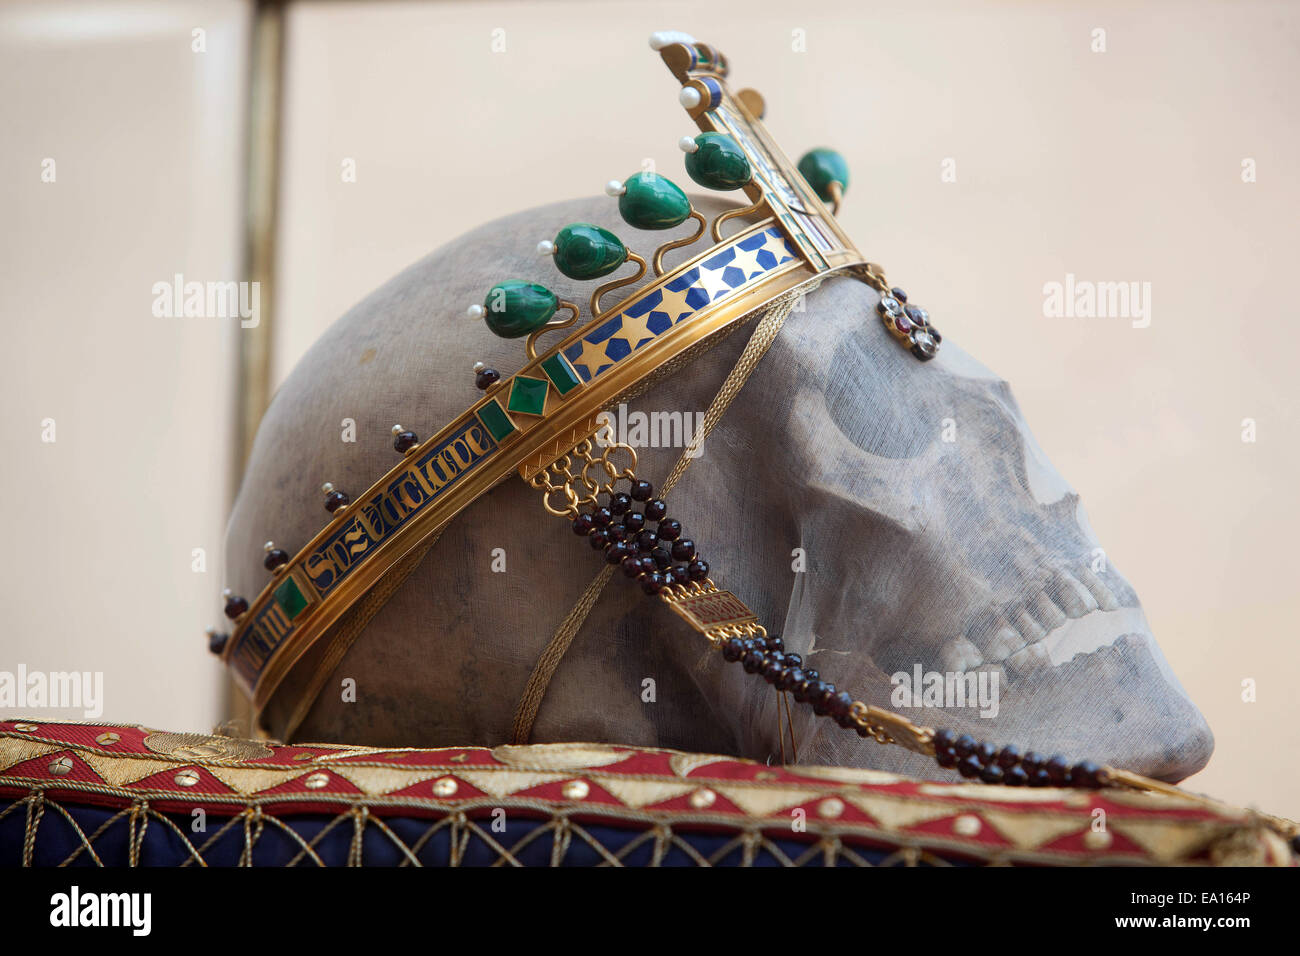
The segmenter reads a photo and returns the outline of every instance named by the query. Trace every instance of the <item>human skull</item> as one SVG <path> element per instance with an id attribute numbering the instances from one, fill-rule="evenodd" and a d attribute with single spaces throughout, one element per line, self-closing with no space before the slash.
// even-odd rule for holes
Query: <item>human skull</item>
<path id="1" fill-rule="evenodd" d="M 1203 766 L 1212 750 L 1211 732 L 1170 671 L 1149 630 L 1134 591 L 1101 551 L 1078 501 L 1032 438 L 1007 385 L 947 340 L 933 361 L 921 363 L 891 337 L 876 315 L 877 293 L 859 280 L 837 276 L 806 295 L 667 500 L 712 567 L 714 581 L 745 599 L 771 631 L 853 698 L 885 706 L 899 702 L 897 674 L 976 671 L 997 677 L 996 716 L 980 706 L 900 707 L 914 721 L 1074 759 L 1090 758 L 1165 779 L 1180 779 Z M 495 282 L 509 276 L 541 281 L 565 299 L 585 303 L 591 284 L 567 281 L 533 251 L 568 221 L 594 222 L 626 235 L 609 200 L 574 200 L 524 212 L 473 231 L 404 271 L 348 312 L 313 346 L 277 393 L 261 425 L 228 531 L 228 579 L 237 593 L 254 595 L 266 584 L 258 545 L 269 537 L 293 553 L 325 523 L 318 490 L 325 479 L 357 495 L 394 464 L 389 429 L 398 421 L 427 438 L 477 399 L 471 367 L 479 359 L 507 374 L 525 360 L 519 341 L 498 340 L 463 314 Z M 314 663 L 296 669 L 264 714 L 274 734 L 368 745 L 490 745 L 508 742 L 516 705 L 543 647 L 603 566 L 596 555 L 541 506 L 540 493 L 512 477 L 461 513 L 354 641 L 297 729 L 289 719 Z M 531 741 L 598 741 L 779 758 L 777 696 L 770 686 L 726 663 L 661 604 L 615 574 L 549 682 Z M 693 426 L 735 364 L 753 327 L 750 323 L 613 414 L 623 431 L 636 411 Z M 948 773 L 900 747 L 883 747 L 795 707 L 799 762 L 865 766 L 935 777 Z M 660 483 L 682 455 L 689 431 L 667 447 L 638 447 L 640 477 Z M 339 440 L 343 419 L 356 420 L 356 442 Z M 711 197 L 694 202 L 709 217 L 726 207 Z M 338 692 L 343 678 L 356 680 L 355 703 Z M 686 231 L 654 235 L 662 243 Z"/>

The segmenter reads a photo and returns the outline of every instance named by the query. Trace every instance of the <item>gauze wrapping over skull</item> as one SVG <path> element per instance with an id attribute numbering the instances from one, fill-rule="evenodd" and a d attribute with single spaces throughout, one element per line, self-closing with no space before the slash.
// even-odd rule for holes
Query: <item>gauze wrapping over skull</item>
<path id="1" fill-rule="evenodd" d="M 1211 732 L 1163 660 L 1131 586 L 1101 551 L 1078 500 L 1032 438 L 1007 385 L 947 339 L 936 360 L 919 363 L 893 340 L 875 315 L 876 292 L 853 278 L 831 278 L 805 297 L 667 500 L 709 559 L 714 580 L 743 598 L 773 633 L 856 699 L 898 709 L 919 724 L 950 727 L 988 740 L 1101 761 L 1165 779 L 1179 779 L 1204 766 L 1212 747 Z M 538 492 L 513 477 L 462 511 L 336 663 L 308 655 L 265 710 L 272 734 L 361 744 L 428 746 L 505 743 L 528 676 L 553 633 L 601 569 L 601 562 L 541 507 Z M 471 368 L 478 359 L 505 371 L 519 366 L 523 350 L 463 319 L 464 308 L 500 277 L 540 278 L 534 243 L 572 220 L 617 227 L 617 214 L 604 199 L 556 203 L 484 226 L 413 265 L 348 312 L 308 352 L 277 394 L 262 424 L 228 530 L 228 580 L 238 593 L 258 593 L 266 580 L 257 555 L 268 537 L 295 551 L 321 527 L 320 484 L 362 490 L 393 464 L 389 430 L 396 421 L 429 435 L 476 399 Z M 532 741 L 601 741 L 765 757 L 779 754 L 776 692 L 720 660 L 665 607 L 616 578 L 607 585 L 550 681 L 533 728 Z M 733 366 L 755 324 L 750 321 L 685 368 L 610 412 L 625 436 L 649 440 L 638 450 L 640 476 L 661 482 L 682 455 L 684 439 Z M 800 762 L 864 766 L 934 777 L 944 773 L 919 755 L 861 739 L 799 709 L 794 715 Z M 300 727 L 293 716 L 305 688 L 322 667 L 330 671 Z M 560 297 L 584 302 L 592 284 L 546 276 Z M 696 196 L 696 207 L 710 217 L 726 204 Z M 355 419 L 357 442 L 340 441 L 342 420 Z M 338 692 L 345 677 L 357 682 L 355 702 Z M 958 683 L 974 694 L 956 701 Z"/>

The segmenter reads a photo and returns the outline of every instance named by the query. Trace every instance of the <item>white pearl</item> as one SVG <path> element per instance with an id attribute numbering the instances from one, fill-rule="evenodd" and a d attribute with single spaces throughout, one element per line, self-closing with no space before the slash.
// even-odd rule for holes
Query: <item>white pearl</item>
<path id="1" fill-rule="evenodd" d="M 477 304 L 470 305 L 467 310 L 467 316 L 472 319 L 481 319 L 484 314 L 484 308 L 481 304 Z"/>
<path id="2" fill-rule="evenodd" d="M 626 190 L 622 182 L 615 180 L 610 180 L 605 187 L 605 192 L 608 196 L 616 198 L 625 194 Z"/>
<path id="3" fill-rule="evenodd" d="M 334 485 L 330 482 L 325 482 L 322 486 L 322 491 L 326 494 L 330 494 L 335 490 Z"/>
<path id="4" fill-rule="evenodd" d="M 273 541 L 267 541 L 264 546 L 264 550 L 268 552 L 274 549 L 274 545 Z"/>
<path id="5" fill-rule="evenodd" d="M 481 361 L 478 361 L 473 364 L 472 370 L 477 373 L 486 367 L 485 363 Z"/>
<path id="6" fill-rule="evenodd" d="M 553 241 L 549 240 L 543 240 L 538 243 L 536 248 L 539 255 L 545 256 L 554 255 L 555 251 L 555 245 Z"/>
<path id="7" fill-rule="evenodd" d="M 399 433 L 404 430 L 400 424 L 395 424 L 391 430 L 394 435 L 400 434 Z"/>
<path id="8" fill-rule="evenodd" d="M 698 150 L 698 145 L 694 137 L 688 136 L 683 136 L 678 143 L 679 148 L 684 152 L 688 153 L 692 153 Z"/>
<path id="9" fill-rule="evenodd" d="M 693 37 L 681 31 L 656 31 L 649 36 L 649 44 L 652 49 L 658 51 L 664 47 L 676 43 L 692 44 L 696 42 Z"/>
<path id="10" fill-rule="evenodd" d="M 687 109 L 693 109 L 699 105 L 702 98 L 699 90 L 693 87 L 683 87 L 680 92 L 678 98 L 680 104 Z"/>

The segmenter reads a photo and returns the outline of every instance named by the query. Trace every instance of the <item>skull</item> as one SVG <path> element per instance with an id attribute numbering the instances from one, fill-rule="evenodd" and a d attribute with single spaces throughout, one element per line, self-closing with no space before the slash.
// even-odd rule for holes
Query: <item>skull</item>
<path id="1" fill-rule="evenodd" d="M 1006 384 L 947 340 L 934 360 L 922 363 L 892 338 L 875 313 L 878 295 L 861 281 L 837 276 L 807 295 L 666 500 L 711 565 L 714 581 L 739 595 L 786 645 L 855 699 L 896 708 L 916 722 L 1075 759 L 1086 757 L 1173 781 L 1198 770 L 1210 756 L 1213 737 L 1158 650 L 1133 590 L 1101 550 L 1078 500 L 1035 443 Z M 265 583 L 257 546 L 268 537 L 292 552 L 307 542 L 325 521 L 317 490 L 325 479 L 357 495 L 394 464 L 388 429 L 397 421 L 427 437 L 477 399 L 471 367 L 477 359 L 508 373 L 523 363 L 522 349 L 462 317 L 493 282 L 510 276 L 541 281 L 566 299 L 584 303 L 590 286 L 566 280 L 532 254 L 535 243 L 570 221 L 593 222 L 626 234 L 608 200 L 578 200 L 531 210 L 474 231 L 406 270 L 346 314 L 314 345 L 276 395 L 259 432 L 228 532 L 228 579 L 238 594 L 256 594 Z M 542 508 L 538 492 L 513 478 L 484 495 L 457 517 L 336 662 L 316 654 L 299 665 L 265 711 L 272 733 L 371 745 L 489 745 L 509 742 L 512 716 L 538 656 L 602 567 L 599 557 Z M 615 742 L 767 757 L 781 753 L 776 693 L 761 680 L 727 664 L 661 604 L 617 575 L 607 584 L 549 683 L 530 740 Z M 749 336 L 752 322 L 612 414 L 617 427 L 638 439 L 639 476 L 658 483 L 669 473 Z M 937 777 L 948 773 L 900 747 L 881 747 L 797 707 L 792 730 L 801 762 L 864 766 Z M 963 674 L 958 683 L 990 691 L 984 702 L 899 696 L 917 673 Z M 301 723 L 293 715 L 313 676 L 329 673 Z M 357 441 L 339 441 L 342 420 L 355 420 Z M 355 703 L 337 692 L 343 678 L 356 680 Z M 695 199 L 706 216 L 724 207 L 712 198 Z"/>

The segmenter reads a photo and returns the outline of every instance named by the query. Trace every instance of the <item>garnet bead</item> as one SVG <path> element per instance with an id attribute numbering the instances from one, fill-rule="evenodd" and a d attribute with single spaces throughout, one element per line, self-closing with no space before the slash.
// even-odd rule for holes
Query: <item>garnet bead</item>
<path id="1" fill-rule="evenodd" d="M 267 551 L 264 560 L 264 567 L 268 570 L 273 571 L 289 562 L 290 557 L 285 550 L 274 548 Z"/>
<path id="2" fill-rule="evenodd" d="M 214 629 L 209 629 L 207 633 L 209 640 L 209 651 L 215 655 L 220 655 L 223 651 L 229 637 L 227 633 L 218 632 Z"/>
<path id="3" fill-rule="evenodd" d="M 996 763 L 1005 769 L 1016 765 L 1021 759 L 1021 754 L 1018 747 L 1011 745 L 1007 745 L 1000 749 L 996 756 Z"/>
<path id="4" fill-rule="evenodd" d="M 620 524 L 615 523 L 610 525 L 605 529 L 611 541 L 622 541 L 627 539 L 627 530 Z"/>
<path id="5" fill-rule="evenodd" d="M 905 303 L 907 300 L 907 295 L 900 287 L 895 287 L 890 290 L 892 295 L 898 300 Z"/>
<path id="6" fill-rule="evenodd" d="M 662 548 L 655 548 L 650 551 L 650 556 L 653 560 L 658 570 L 665 571 L 669 569 L 672 563 L 672 559 L 668 552 Z"/>
<path id="7" fill-rule="evenodd" d="M 581 536 L 589 535 L 594 530 L 594 521 L 592 517 L 589 513 L 581 513 L 572 521 L 572 529 L 575 534 Z"/>
<path id="8" fill-rule="evenodd" d="M 634 501 L 643 502 L 647 501 L 653 496 L 653 487 L 650 482 L 642 479 L 638 479 L 633 481 L 629 492 L 630 496 Z"/>
<path id="9" fill-rule="evenodd" d="M 665 518 L 667 513 L 667 504 L 661 499 L 652 499 L 645 505 L 645 513 L 647 518 L 655 521 L 659 521 Z"/>
<path id="10" fill-rule="evenodd" d="M 828 705 L 830 698 L 834 696 L 835 688 L 831 682 L 824 682 L 819 679 L 814 685 L 816 692 L 809 695 L 813 705 L 814 713 L 821 717 L 828 713 Z"/>
<path id="11" fill-rule="evenodd" d="M 768 634 L 765 639 L 765 646 L 769 651 L 776 652 L 784 652 L 784 642 L 780 635 L 774 634 Z M 792 656 L 787 655 L 787 661 Z"/>
<path id="12" fill-rule="evenodd" d="M 683 561 L 692 561 L 696 556 L 696 550 L 694 542 L 691 539 L 683 538 L 672 542 L 672 555 L 676 560 Z"/>
<path id="13" fill-rule="evenodd" d="M 1042 768 L 1045 761 L 1041 755 L 1034 751 L 1026 751 L 1021 758 L 1020 763 L 1027 773 L 1032 775 L 1033 773 Z"/>
<path id="14" fill-rule="evenodd" d="M 628 511 L 623 516 L 623 525 L 629 532 L 639 532 L 644 528 L 645 522 L 644 514 L 633 511 Z"/>
<path id="15" fill-rule="evenodd" d="M 593 550 L 600 550 L 609 545 L 610 541 L 609 535 L 607 530 L 600 528 L 593 530 L 588 539 Z"/>
<path id="16" fill-rule="evenodd" d="M 959 759 L 950 746 L 936 750 L 935 758 L 938 764 L 942 767 L 950 769 L 956 766 Z"/>
<path id="17" fill-rule="evenodd" d="M 810 681 L 815 680 L 819 677 L 819 672 L 813 668 L 803 667 L 806 677 L 806 679 Z"/>
<path id="18" fill-rule="evenodd" d="M 1029 785 L 1032 787 L 1046 787 L 1051 785 L 1051 781 L 1047 771 L 1041 768 L 1029 774 Z"/>
<path id="19" fill-rule="evenodd" d="M 745 655 L 742 662 L 744 669 L 747 673 L 753 674 L 759 672 L 765 663 L 765 656 L 762 651 L 755 649 L 751 649 Z"/>
<path id="20" fill-rule="evenodd" d="M 996 749 L 988 742 L 979 742 L 973 752 L 983 765 L 990 765 L 994 763 L 996 753 Z"/>
<path id="21" fill-rule="evenodd" d="M 609 509 L 613 515 L 617 516 L 625 514 L 631 508 L 631 498 L 625 493 L 620 492 L 610 495 Z"/>
<path id="22" fill-rule="evenodd" d="M 598 527 L 607 527 L 612 521 L 613 515 L 609 508 L 604 507 L 600 507 L 593 510 L 590 514 L 594 525 Z"/>
<path id="23" fill-rule="evenodd" d="M 671 575 L 672 583 L 677 584 L 684 584 L 688 582 L 689 576 L 686 566 L 682 565 L 678 565 L 671 568 Z"/>
<path id="24" fill-rule="evenodd" d="M 619 564 L 626 558 L 633 554 L 633 549 L 626 541 L 613 541 L 606 551 L 606 559 L 609 564 Z"/>
<path id="25" fill-rule="evenodd" d="M 350 502 L 349 496 L 344 492 L 335 490 L 328 493 L 325 499 L 325 509 L 332 514 L 336 511 L 347 506 Z"/>
<path id="26" fill-rule="evenodd" d="M 640 579 L 643 592 L 648 595 L 652 596 L 657 594 L 663 589 L 665 582 L 662 574 L 656 571 L 643 574 Z"/>
<path id="27" fill-rule="evenodd" d="M 691 581 L 701 581 L 707 578 L 709 573 L 709 567 L 708 563 L 697 558 L 688 565 L 688 575 Z"/>
<path id="28" fill-rule="evenodd" d="M 848 717 L 853 703 L 851 696 L 846 692 L 840 691 L 829 698 L 826 703 L 827 713 L 837 721 Z"/>
<path id="29" fill-rule="evenodd" d="M 227 598 L 224 609 L 224 613 L 229 619 L 233 620 L 238 618 L 248 610 L 248 601 L 242 597 L 232 595 Z"/>
<path id="30" fill-rule="evenodd" d="M 1074 765 L 1070 771 L 1070 779 L 1073 786 L 1092 789 L 1098 789 L 1101 785 L 1101 767 L 1093 761 L 1085 760 Z"/>
<path id="31" fill-rule="evenodd" d="M 664 519 L 659 524 L 657 530 L 658 536 L 665 541 L 672 541 L 676 539 L 680 536 L 682 529 L 680 522 L 674 519 Z"/>
<path id="32" fill-rule="evenodd" d="M 659 541 L 653 531 L 644 530 L 637 533 L 635 540 L 638 550 L 647 553 L 653 550 Z"/>
<path id="33" fill-rule="evenodd" d="M 1029 783 L 1029 777 L 1025 770 L 1020 766 L 1012 766 L 1004 769 L 1004 784 L 1011 786 L 1023 786 Z"/>
<path id="34" fill-rule="evenodd" d="M 770 684 L 776 685 L 784 676 L 787 672 L 787 668 L 783 661 L 773 659 L 769 655 L 762 669 L 762 674 L 765 680 Z"/>
<path id="35" fill-rule="evenodd" d="M 722 646 L 722 652 L 724 659 L 729 662 L 739 662 L 746 652 L 743 641 L 739 638 L 733 637 L 725 641 Z"/>
<path id="36" fill-rule="evenodd" d="M 958 761 L 957 768 L 959 773 L 966 778 L 972 778 L 978 776 L 983 768 L 975 757 L 971 756 L 965 756 Z"/>
<path id="37" fill-rule="evenodd" d="M 1052 784 L 1056 786 L 1066 786 L 1069 782 L 1069 765 L 1063 757 L 1059 754 L 1051 757 L 1046 763 L 1044 768 Z"/>
<path id="38" fill-rule="evenodd" d="M 637 578 L 644 570 L 641 565 L 640 558 L 636 556 L 630 556 L 622 559 L 620 565 L 625 575 L 629 578 Z"/>
<path id="39" fill-rule="evenodd" d="M 394 449 L 400 453 L 405 453 L 417 445 L 419 441 L 417 435 L 413 431 L 407 430 L 403 430 L 396 433 L 394 437 Z"/>
<path id="40" fill-rule="evenodd" d="M 500 374 L 497 370 L 490 368 L 482 368 L 476 374 L 475 383 L 478 388 L 484 390 L 488 389 L 500 379 Z"/>
<path id="41" fill-rule="evenodd" d="M 955 742 L 956 736 L 954 732 L 948 729 L 939 729 L 935 731 L 932 739 L 936 752 L 951 748 Z"/>
<path id="42" fill-rule="evenodd" d="M 955 752 L 961 757 L 970 756 L 976 749 L 977 743 L 971 735 L 967 734 L 962 734 L 956 738 L 952 745 Z"/>
<path id="43" fill-rule="evenodd" d="M 987 784 L 999 784 L 1003 782 L 1004 774 L 1003 769 L 995 764 L 984 767 L 980 774 L 980 779 Z"/>

